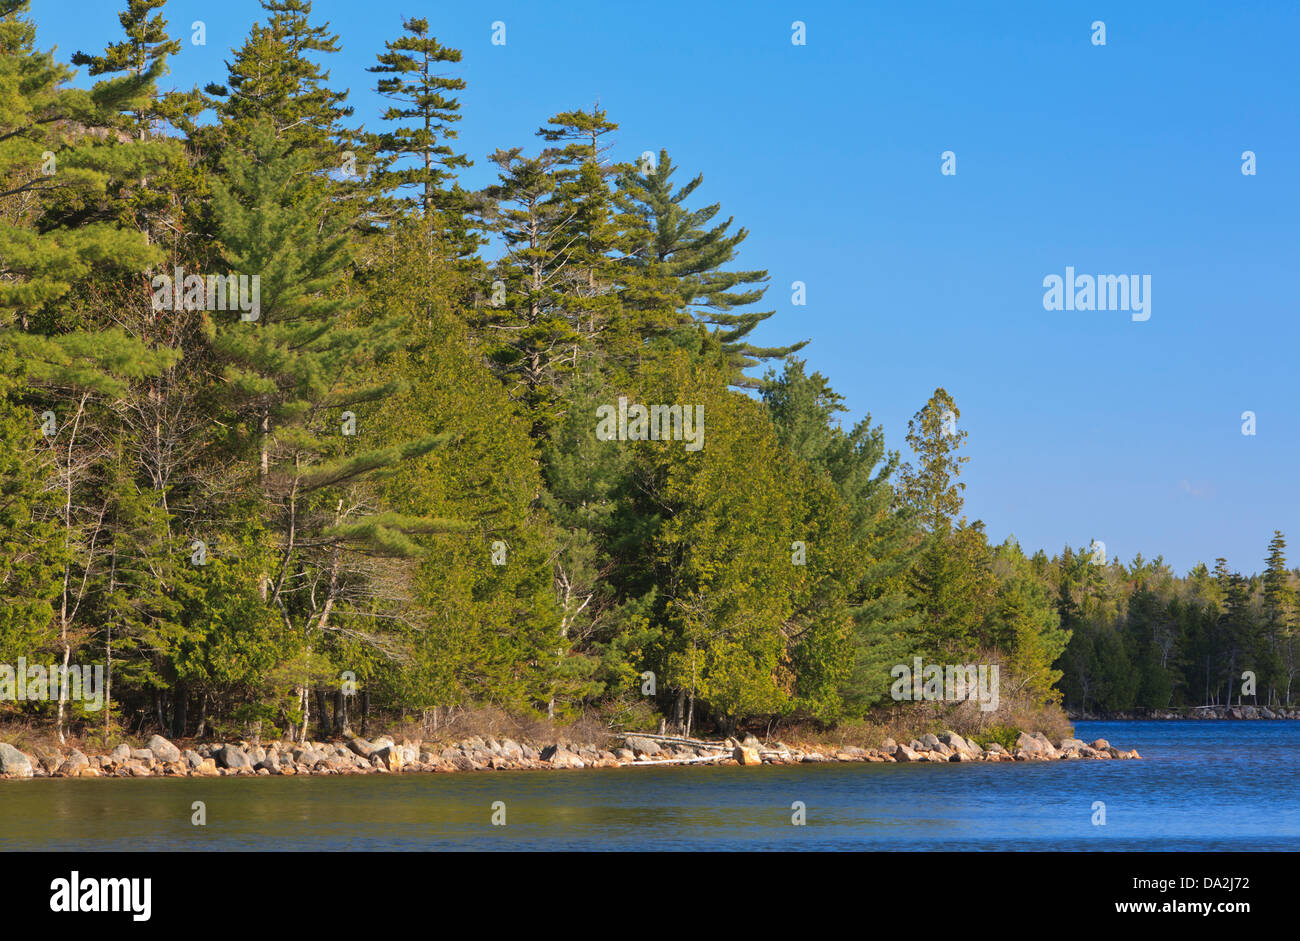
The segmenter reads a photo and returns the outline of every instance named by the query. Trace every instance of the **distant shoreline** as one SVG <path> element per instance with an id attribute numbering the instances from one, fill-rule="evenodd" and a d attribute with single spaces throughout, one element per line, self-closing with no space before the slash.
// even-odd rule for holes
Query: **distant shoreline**
<path id="1" fill-rule="evenodd" d="M 1203 720 L 1243 721 L 1258 720 L 1300 720 L 1300 709 L 1274 709 L 1249 705 L 1237 706 L 1179 707 L 1175 709 L 1140 709 L 1112 712 L 1089 713 L 1067 711 L 1066 715 L 1070 722 L 1087 721 L 1170 721 Z"/>

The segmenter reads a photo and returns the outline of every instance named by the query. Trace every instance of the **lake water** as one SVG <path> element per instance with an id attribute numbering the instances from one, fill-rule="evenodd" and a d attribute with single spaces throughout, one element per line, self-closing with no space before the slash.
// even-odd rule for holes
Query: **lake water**
<path id="1" fill-rule="evenodd" d="M 1300 850 L 1300 721 L 1219 722 L 1079 722 L 1075 734 L 1086 741 L 1105 737 L 1119 748 L 1138 748 L 1144 760 L 997 764 L 841 764 L 747 767 L 651 767 L 578 771 L 253 778 L 54 779 L 0 782 L 0 850 L 859 850 Z M 207 826 L 192 825 L 193 801 L 206 804 Z M 806 826 L 791 825 L 794 801 L 806 807 Z M 503 802 L 507 825 L 492 826 L 493 803 Z M 1093 825 L 1097 800 L 1105 803 L 1105 826 Z"/>

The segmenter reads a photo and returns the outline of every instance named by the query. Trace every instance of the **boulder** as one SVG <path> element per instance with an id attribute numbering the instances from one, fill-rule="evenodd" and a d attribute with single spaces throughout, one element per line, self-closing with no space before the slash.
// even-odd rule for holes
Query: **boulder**
<path id="1" fill-rule="evenodd" d="M 158 760 L 164 762 L 179 762 L 182 758 L 181 751 L 173 744 L 159 735 L 154 735 L 149 739 L 147 747 Z"/>
<path id="2" fill-rule="evenodd" d="M 198 769 L 204 760 L 200 754 L 193 750 L 188 749 L 183 752 L 183 760 L 187 767 L 192 771 Z"/>
<path id="3" fill-rule="evenodd" d="M 625 740 L 626 747 L 632 750 L 638 757 L 647 756 L 654 756 L 659 754 L 661 750 L 658 744 L 650 739 L 638 736 L 627 736 Z M 543 758 L 545 758 L 545 752 L 543 752 Z"/>
<path id="4" fill-rule="evenodd" d="M 35 760 L 38 767 L 46 773 L 51 774 L 57 772 L 64 761 L 64 757 L 58 749 L 37 745 L 32 748 L 32 756 Z"/>
<path id="5" fill-rule="evenodd" d="M 152 764 L 155 759 L 154 753 L 148 748 L 142 749 L 132 749 L 130 753 L 130 759 L 148 765 Z"/>
<path id="6" fill-rule="evenodd" d="M 576 769 L 585 767 L 585 763 L 578 755 L 574 754 L 563 746 L 557 744 L 546 747 L 541 753 L 541 759 L 548 762 L 552 768 L 566 769 L 571 768 Z"/>
<path id="7" fill-rule="evenodd" d="M 394 772 L 402 770 L 404 763 L 400 750 L 400 746 L 390 744 L 376 750 L 372 758 L 372 762 L 377 762 L 387 771 Z"/>
<path id="8" fill-rule="evenodd" d="M 950 730 L 947 730 L 940 733 L 938 737 L 939 742 L 943 743 L 956 752 L 969 752 L 974 751 L 978 753 L 979 749 L 970 743 L 959 734 Z"/>
<path id="9" fill-rule="evenodd" d="M 225 745 L 217 751 L 215 757 L 219 766 L 228 769 L 249 769 L 253 766 L 248 755 L 239 747 L 232 745 Z"/>
<path id="10" fill-rule="evenodd" d="M 892 754 L 896 762 L 916 762 L 922 760 L 921 755 L 909 746 L 898 744 Z"/>
<path id="11" fill-rule="evenodd" d="M 940 739 L 932 733 L 928 733 L 920 739 L 922 744 L 930 748 L 932 748 L 940 743 Z"/>
<path id="12" fill-rule="evenodd" d="M 364 759 L 369 759 L 377 749 L 375 745 L 365 739 L 358 737 L 354 737 L 348 740 L 347 745 L 350 750 L 358 756 Z"/>
<path id="13" fill-rule="evenodd" d="M 107 757 L 116 762 L 124 762 L 130 759 L 132 755 L 130 747 L 123 743 L 114 747 L 109 753 Z"/>
<path id="14" fill-rule="evenodd" d="M 19 778 L 28 778 L 33 776 L 33 765 L 27 756 L 12 746 L 4 743 L 0 743 L 0 773 Z"/>
<path id="15" fill-rule="evenodd" d="M 758 749 L 754 747 L 750 747 L 743 745 L 737 745 L 733 751 L 732 756 L 740 765 L 756 765 L 761 764 L 761 758 Z"/>
<path id="16" fill-rule="evenodd" d="M 1018 737 L 1016 743 L 1016 748 L 1030 757 L 1046 757 L 1046 751 L 1042 741 L 1036 737 L 1026 732 L 1021 732 Z"/>
<path id="17" fill-rule="evenodd" d="M 59 767 L 59 772 L 67 776 L 74 777 L 78 776 L 82 770 L 90 766 L 89 759 L 77 749 L 73 749 L 70 755 Z"/>

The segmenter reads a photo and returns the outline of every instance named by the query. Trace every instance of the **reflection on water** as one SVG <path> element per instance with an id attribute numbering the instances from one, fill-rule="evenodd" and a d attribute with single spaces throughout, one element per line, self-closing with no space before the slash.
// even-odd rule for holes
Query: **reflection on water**
<path id="1" fill-rule="evenodd" d="M 0 782 L 0 850 L 205 849 L 238 850 L 466 850 L 991 849 L 1279 849 L 1300 850 L 1300 791 L 1293 784 L 1300 760 L 1300 722 L 1078 723 L 1077 735 L 1089 741 L 1101 736 L 1142 753 L 1143 761 L 932 765 L 834 764 L 785 767 L 697 767 L 310 778 L 67 779 Z M 193 801 L 206 803 L 207 827 L 191 825 Z M 1106 804 L 1106 826 L 1093 826 L 1092 804 L 1099 800 Z M 796 800 L 806 805 L 806 827 L 790 824 Z M 506 827 L 491 825 L 495 801 L 505 802 Z"/>

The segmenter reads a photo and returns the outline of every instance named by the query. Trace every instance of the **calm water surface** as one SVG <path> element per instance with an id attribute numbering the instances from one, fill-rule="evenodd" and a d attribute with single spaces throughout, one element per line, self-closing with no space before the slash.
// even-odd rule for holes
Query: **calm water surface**
<path id="1" fill-rule="evenodd" d="M 1080 723 L 1075 734 L 1088 742 L 1100 737 L 1143 754 L 1143 761 L 913 765 L 871 764 L 734 767 L 631 768 L 564 772 L 499 772 L 445 775 L 204 779 L 54 779 L 0 782 L 0 850 L 858 850 L 1300 850 L 1300 721 Z M 207 827 L 191 825 L 192 802 L 206 802 Z M 491 826 L 492 804 L 505 802 L 507 826 Z M 807 826 L 791 826 L 794 801 L 806 805 Z M 1106 826 L 1092 825 L 1095 801 L 1105 802 Z"/>

